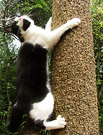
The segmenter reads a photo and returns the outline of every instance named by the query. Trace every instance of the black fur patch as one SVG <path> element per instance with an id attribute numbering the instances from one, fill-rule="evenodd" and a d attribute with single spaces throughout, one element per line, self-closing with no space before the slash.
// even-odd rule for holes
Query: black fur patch
<path id="1" fill-rule="evenodd" d="M 23 30 L 26 31 L 30 25 L 32 23 L 28 21 L 29 20 L 23 19 Z"/>
<path id="2" fill-rule="evenodd" d="M 14 22 L 11 26 L 11 33 L 15 34 L 20 40 L 20 42 L 24 42 L 25 41 L 23 37 L 21 37 L 22 35 L 18 25 L 17 26 L 17 22 L 15 20 Z"/>
<path id="3" fill-rule="evenodd" d="M 11 27 L 11 32 L 17 36 L 19 36 L 19 26 L 16 25 L 17 23 L 15 20 Z"/>
<path id="4" fill-rule="evenodd" d="M 12 114 L 9 119 L 8 122 L 7 126 L 8 126 L 9 131 L 14 132 L 16 132 L 18 129 L 21 123 L 23 114 L 23 111 L 20 110 L 17 106 L 18 105 L 14 105 L 12 109 Z"/>
<path id="5" fill-rule="evenodd" d="M 17 83 L 18 101 L 19 107 L 25 111 L 27 111 L 28 112 L 30 108 L 32 103 L 39 102 L 43 100 L 47 94 L 48 92 L 48 90 L 46 86 L 47 80 L 47 73 L 46 69 L 47 57 L 47 53 L 48 51 L 39 45 L 37 43 L 34 47 L 34 45 L 30 43 L 24 43 L 21 47 L 18 54 L 17 69 Z"/>

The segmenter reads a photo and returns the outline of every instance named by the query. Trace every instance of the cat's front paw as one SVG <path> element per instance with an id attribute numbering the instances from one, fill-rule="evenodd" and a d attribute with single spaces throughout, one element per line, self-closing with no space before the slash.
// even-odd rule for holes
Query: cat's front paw
<path id="1" fill-rule="evenodd" d="M 46 28 L 44 28 L 48 31 L 51 31 L 52 17 L 51 16 L 48 22 L 47 21 Z"/>
<path id="2" fill-rule="evenodd" d="M 73 17 L 72 22 L 74 26 L 78 26 L 80 24 L 81 20 L 78 18 L 74 18 Z"/>
<path id="3" fill-rule="evenodd" d="M 52 22 L 52 18 L 51 16 L 48 22 L 51 24 Z"/>

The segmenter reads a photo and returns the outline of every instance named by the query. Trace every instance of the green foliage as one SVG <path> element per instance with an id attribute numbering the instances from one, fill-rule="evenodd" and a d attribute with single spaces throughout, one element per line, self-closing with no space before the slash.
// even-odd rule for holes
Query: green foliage
<path id="1" fill-rule="evenodd" d="M 96 67 L 97 83 L 98 88 L 99 90 L 99 86 L 103 83 L 103 2 L 99 0 L 96 1 L 92 0 L 91 7 L 92 11 L 92 15 L 93 29 L 94 45 L 95 55 L 96 63 Z"/>
<path id="2" fill-rule="evenodd" d="M 18 135 L 17 131 L 16 133 L 12 133 L 8 131 L 7 126 L 7 114 L 8 116 L 7 111 L 2 111 L 0 114 L 0 135 Z"/>
<path id="3" fill-rule="evenodd" d="M 46 130 L 44 130 L 43 135 L 50 135 L 50 131 Z"/>
<path id="4" fill-rule="evenodd" d="M 8 131 L 6 124 L 7 126 L 7 118 L 10 108 L 15 101 L 16 95 L 16 88 L 15 84 L 16 80 L 16 59 L 17 57 L 15 53 L 13 45 L 11 43 L 10 45 L 8 44 L 9 40 L 8 39 L 8 43 L 5 37 L 5 33 L 0 33 L 0 34 L 2 37 L 0 40 L 1 44 L 0 45 L 0 134 L 3 135 L 5 134 L 10 135 L 12 134 Z M 13 47 L 10 47 L 11 46 Z"/>
<path id="5" fill-rule="evenodd" d="M 101 99 L 99 101 L 99 120 L 100 130 L 100 134 L 103 135 L 103 95 L 102 93 Z"/>
<path id="6" fill-rule="evenodd" d="M 15 77 L 16 71 L 16 60 L 15 62 L 16 56 L 14 50 L 14 48 L 10 48 L 9 50 L 8 45 L 8 43 L 6 43 L 5 38 L 6 37 L 2 36 L 0 47 L 0 99 L 1 97 L 0 104 L 0 109 L 4 110 L 8 110 L 6 109 L 9 103 L 10 103 L 10 101 L 11 97 L 13 102 L 15 98 L 13 91 L 14 92 L 16 89 L 15 85 L 16 75 Z M 5 102 L 5 107 L 4 105 Z"/>
<path id="7" fill-rule="evenodd" d="M 52 1 L 54 0 L 34 0 L 36 1 L 32 0 L 14 0 L 16 1 L 9 0 L 8 3 L 5 1 L 7 0 L 2 1 L 0 2 L 1 4 L 1 10 L 2 10 L 0 14 L 0 15 L 3 19 L 5 14 L 5 17 L 8 17 L 8 23 L 11 23 L 12 19 L 9 18 L 14 18 L 16 14 L 16 13 L 20 13 L 22 15 L 26 14 L 30 16 L 35 22 L 35 24 L 40 26 L 44 27 L 46 22 L 49 20 L 50 16 L 52 16 L 52 11 L 51 13 L 52 5 Z M 6 6 L 6 4 L 10 5 L 8 6 Z"/>

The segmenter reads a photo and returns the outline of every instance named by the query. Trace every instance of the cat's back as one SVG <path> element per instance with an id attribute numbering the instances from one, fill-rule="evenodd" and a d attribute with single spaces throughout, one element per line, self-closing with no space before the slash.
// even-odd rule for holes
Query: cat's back
<path id="1" fill-rule="evenodd" d="M 25 102 L 25 103 L 29 104 L 35 102 L 39 102 L 43 100 L 49 91 L 46 85 L 47 85 L 47 71 L 46 67 L 47 61 L 47 53 L 48 51 L 39 45 L 37 43 L 34 47 L 34 45 L 30 43 L 24 43 L 21 47 L 18 53 L 17 68 L 17 83 L 18 99 L 21 105 Z"/>

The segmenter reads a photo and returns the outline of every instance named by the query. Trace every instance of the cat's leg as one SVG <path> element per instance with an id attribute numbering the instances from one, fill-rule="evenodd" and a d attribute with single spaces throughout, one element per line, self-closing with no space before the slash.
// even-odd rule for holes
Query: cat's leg
<path id="1" fill-rule="evenodd" d="M 47 31 L 51 31 L 51 29 L 52 17 L 50 17 L 50 18 L 46 25 L 45 30 Z"/>
<path id="2" fill-rule="evenodd" d="M 64 128 L 66 125 L 65 118 L 62 118 L 61 115 L 58 115 L 57 119 L 52 121 L 44 121 L 44 123 L 43 123 L 47 131 L 48 130 L 52 130 Z"/>
<path id="3" fill-rule="evenodd" d="M 58 129 L 65 128 L 66 125 L 65 118 L 62 118 L 61 115 L 58 115 L 57 119 L 52 121 L 48 121 L 42 120 L 39 119 L 35 121 L 36 126 L 37 126 L 44 129 L 49 130 L 53 130 Z"/>
<path id="4" fill-rule="evenodd" d="M 45 128 L 48 130 L 58 129 L 60 128 L 64 128 L 66 124 L 65 119 L 63 118 L 59 115 L 56 120 L 51 121 L 52 117 L 53 110 L 54 106 L 54 99 L 52 93 L 48 93 L 46 97 L 40 102 L 32 104 L 32 108 L 29 112 L 30 118 L 34 120 L 35 123 L 38 127 Z"/>
<path id="5" fill-rule="evenodd" d="M 39 29 L 38 29 L 34 31 L 38 34 L 36 35 L 39 35 L 35 41 L 35 45 L 36 43 L 41 45 L 42 46 L 46 49 L 48 50 L 57 44 L 63 34 L 68 30 L 73 28 L 74 27 L 79 25 L 80 24 L 80 20 L 79 18 L 75 18 L 71 20 L 67 21 L 68 22 L 64 24 L 58 28 L 52 31 L 51 30 L 51 26 L 52 18 L 50 18 L 46 26 L 45 30 Z"/>
<path id="6" fill-rule="evenodd" d="M 72 20 L 66 21 L 68 22 L 64 24 L 58 28 L 53 31 L 52 30 L 51 37 L 53 39 L 55 39 L 55 37 L 58 38 L 60 38 L 64 32 L 68 30 L 68 29 L 72 29 L 74 27 L 79 25 L 80 23 L 80 19 L 78 18 L 73 18 Z"/>

